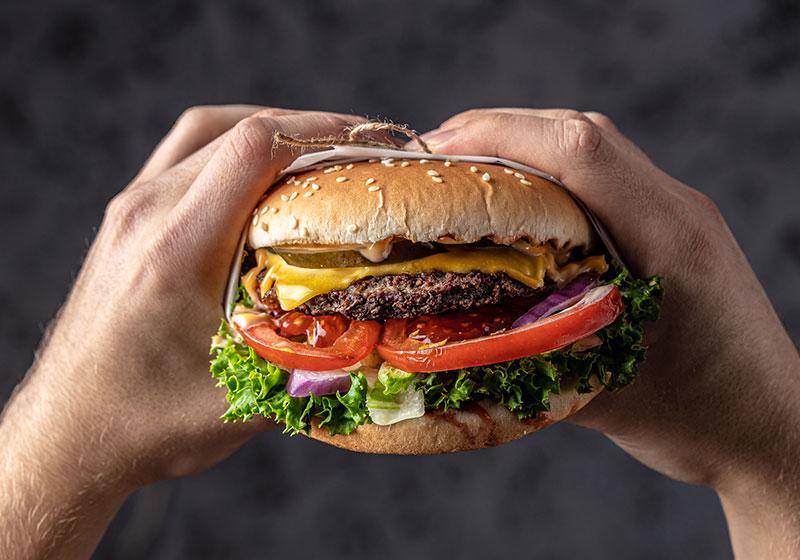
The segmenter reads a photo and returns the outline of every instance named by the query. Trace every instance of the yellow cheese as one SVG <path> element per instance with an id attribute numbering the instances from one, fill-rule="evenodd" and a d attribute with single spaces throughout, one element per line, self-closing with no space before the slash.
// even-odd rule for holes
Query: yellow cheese
<path id="1" fill-rule="evenodd" d="M 285 310 L 291 310 L 318 295 L 346 288 L 356 281 L 366 277 L 405 274 L 411 275 L 434 271 L 461 273 L 476 271 L 487 273 L 504 273 L 515 280 L 533 288 L 543 286 L 545 274 L 560 283 L 588 270 L 606 271 L 607 267 L 603 257 L 591 257 L 579 263 L 557 267 L 553 254 L 545 254 L 530 256 L 508 247 L 479 247 L 463 248 L 450 246 L 446 252 L 408 261 L 369 266 L 313 269 L 292 266 L 281 257 L 262 248 L 257 250 L 255 254 L 257 265 L 242 277 L 242 284 L 254 301 L 259 300 L 261 295 L 274 288 L 280 306 Z M 257 286 L 257 276 L 266 269 L 261 285 Z"/>

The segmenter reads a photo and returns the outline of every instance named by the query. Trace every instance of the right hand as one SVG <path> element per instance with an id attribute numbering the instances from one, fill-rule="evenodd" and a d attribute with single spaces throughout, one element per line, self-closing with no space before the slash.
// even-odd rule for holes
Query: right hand
<path id="1" fill-rule="evenodd" d="M 604 115 L 567 110 L 481 109 L 458 114 L 423 136 L 435 153 L 499 156 L 524 163 L 554 175 L 587 204 L 611 233 L 632 271 L 639 276 L 662 274 L 665 296 L 661 319 L 646 331 L 650 348 L 637 383 L 618 394 L 603 394 L 573 418 L 575 422 L 604 432 L 634 457 L 664 474 L 683 481 L 710 485 L 719 491 L 727 514 L 742 509 L 766 522 L 786 525 L 786 520 L 772 520 L 778 510 L 800 512 L 800 360 L 794 346 L 715 204 L 706 196 L 665 174 Z"/>

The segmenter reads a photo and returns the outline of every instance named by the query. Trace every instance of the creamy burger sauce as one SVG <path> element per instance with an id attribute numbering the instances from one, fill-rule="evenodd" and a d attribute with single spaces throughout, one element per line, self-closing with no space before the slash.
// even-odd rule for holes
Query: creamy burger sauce
<path id="1" fill-rule="evenodd" d="M 412 260 L 368 266 L 310 269 L 290 265 L 280 256 L 262 248 L 255 251 L 256 266 L 242 276 L 242 283 L 253 301 L 260 301 L 260 296 L 274 288 L 280 306 L 285 310 L 290 310 L 321 294 L 344 289 L 361 278 L 405 274 L 411 275 L 434 271 L 461 273 L 478 271 L 489 274 L 502 273 L 532 288 L 540 288 L 544 283 L 545 275 L 558 284 L 566 283 L 579 274 L 590 271 L 606 272 L 607 266 L 604 256 L 593 256 L 576 263 L 558 266 L 554 251 L 545 247 L 483 247 L 460 247 L 451 245 L 447 251 Z M 378 245 L 375 254 L 362 255 L 370 261 L 376 256 L 391 251 L 374 243 L 367 251 Z M 259 286 L 257 278 L 262 271 L 267 271 Z"/>

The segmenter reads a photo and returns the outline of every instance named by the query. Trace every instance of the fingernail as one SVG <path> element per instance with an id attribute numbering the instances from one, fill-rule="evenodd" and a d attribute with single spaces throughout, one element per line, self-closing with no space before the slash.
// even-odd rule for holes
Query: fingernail
<path id="1" fill-rule="evenodd" d="M 440 145 L 445 143 L 451 139 L 456 133 L 458 129 L 434 129 L 420 136 L 430 146 Z"/>

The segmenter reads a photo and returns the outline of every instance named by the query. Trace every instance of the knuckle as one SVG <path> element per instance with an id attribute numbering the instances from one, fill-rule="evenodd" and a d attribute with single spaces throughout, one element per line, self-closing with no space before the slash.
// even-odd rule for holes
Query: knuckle
<path id="1" fill-rule="evenodd" d="M 669 195 L 661 204 L 661 220 L 670 223 L 675 234 L 675 243 L 684 248 L 685 268 L 695 274 L 705 272 L 717 265 L 716 260 L 719 244 L 719 235 L 722 230 L 718 224 L 725 223 L 715 203 L 707 195 L 691 189 L 685 191 L 679 190 L 669 191 Z"/>
<path id="2" fill-rule="evenodd" d="M 568 119 L 561 122 L 559 134 L 559 141 L 562 151 L 568 156 L 583 160 L 594 161 L 598 156 L 602 142 L 602 136 L 598 127 L 593 123 L 585 119 Z"/>
<path id="3" fill-rule="evenodd" d="M 176 121 L 175 128 L 188 129 L 193 129 L 205 127 L 209 121 L 212 109 L 207 106 L 192 106 L 183 111 Z"/>
<path id="4" fill-rule="evenodd" d="M 113 197 L 109 202 L 106 208 L 104 218 L 104 223 L 111 226 L 123 229 L 128 229 L 133 227 L 149 214 L 150 209 L 154 203 L 152 196 L 148 194 L 147 189 L 138 186 L 137 188 L 126 190 Z"/>
<path id="5" fill-rule="evenodd" d="M 704 216 L 714 218 L 721 218 L 721 211 L 715 202 L 707 195 L 697 190 L 691 189 L 689 192 L 689 196 L 692 201 Z"/>
<path id="6" fill-rule="evenodd" d="M 611 118 L 604 114 L 596 111 L 588 111 L 583 114 L 592 121 L 598 126 L 602 128 L 613 129 L 617 128 L 616 125 Z"/>
<path id="7" fill-rule="evenodd" d="M 262 157 L 270 151 L 273 139 L 274 128 L 268 124 L 268 119 L 257 117 L 248 117 L 237 124 L 234 128 L 230 137 L 229 144 L 236 157 L 241 160 L 250 161 Z"/>

